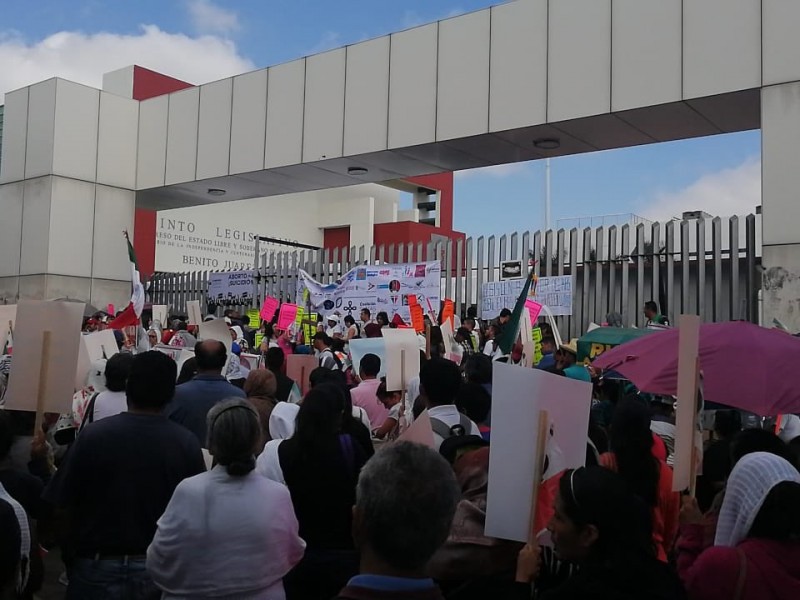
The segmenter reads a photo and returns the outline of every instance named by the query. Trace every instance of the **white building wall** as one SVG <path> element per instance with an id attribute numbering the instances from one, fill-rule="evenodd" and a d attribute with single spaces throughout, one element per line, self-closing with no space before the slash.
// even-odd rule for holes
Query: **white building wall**
<path id="1" fill-rule="evenodd" d="M 349 226 L 351 246 L 373 245 L 373 228 L 375 223 L 396 222 L 399 192 L 379 185 L 367 184 L 359 186 L 252 199 L 179 209 L 159 211 L 157 220 L 156 271 L 214 270 L 235 269 L 251 267 L 254 255 L 254 237 L 258 235 L 322 247 L 324 238 L 324 229 Z M 262 249 L 288 250 L 287 246 L 261 244 Z"/>

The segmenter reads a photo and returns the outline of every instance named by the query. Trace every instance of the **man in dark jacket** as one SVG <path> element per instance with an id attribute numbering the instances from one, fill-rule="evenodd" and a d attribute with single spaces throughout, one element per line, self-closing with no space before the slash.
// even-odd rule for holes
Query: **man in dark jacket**
<path id="1" fill-rule="evenodd" d="M 353 578 L 337 597 L 343 600 L 443 600 L 438 586 L 426 574 L 426 564 L 448 536 L 460 494 L 452 468 L 439 454 L 422 445 L 400 442 L 390 446 L 375 455 L 363 468 L 359 478 L 353 515 L 353 537 L 360 551 L 360 575 Z"/>
<path id="2" fill-rule="evenodd" d="M 227 352 L 224 344 L 216 340 L 206 340 L 196 344 L 195 351 L 198 373 L 193 380 L 176 387 L 172 402 L 168 405 L 165 414 L 173 421 L 190 430 L 195 436 L 202 447 L 206 447 L 207 424 L 206 419 L 209 409 L 219 402 L 232 398 L 246 398 L 244 391 L 230 383 L 221 375 L 227 359 Z"/>
<path id="3" fill-rule="evenodd" d="M 295 382 L 295 381 L 283 373 L 283 367 L 285 359 L 283 350 L 276 347 L 268 349 L 265 356 L 266 367 L 275 375 L 277 383 L 276 399 L 280 402 L 288 402 Z"/>

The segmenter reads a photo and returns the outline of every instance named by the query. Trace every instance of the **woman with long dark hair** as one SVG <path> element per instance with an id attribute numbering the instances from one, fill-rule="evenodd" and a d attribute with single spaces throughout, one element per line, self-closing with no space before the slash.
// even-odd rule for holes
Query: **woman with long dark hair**
<path id="1" fill-rule="evenodd" d="M 672 471 L 666 464 L 655 457 L 653 453 L 654 439 L 650 427 L 650 414 L 648 408 L 638 400 L 628 399 L 619 403 L 615 412 L 610 429 L 610 452 L 601 455 L 601 465 L 618 473 L 627 484 L 631 492 L 640 497 L 651 510 L 653 525 L 653 539 L 659 559 L 665 562 L 677 536 L 680 505 L 680 495 L 672 490 Z"/>
<path id="2" fill-rule="evenodd" d="M 563 583 L 541 595 L 543 600 L 633 600 L 679 600 L 686 596 L 677 577 L 670 567 L 657 559 L 652 541 L 650 511 L 641 498 L 631 492 L 630 487 L 619 475 L 598 466 L 566 471 L 561 478 L 555 504 L 555 512 L 548 525 L 557 558 L 578 564 L 578 570 Z M 539 568 L 539 548 L 526 546 L 520 554 L 517 569 L 517 581 L 528 583 L 537 579 Z"/>
<path id="3" fill-rule="evenodd" d="M 358 476 L 368 457 L 361 445 L 344 427 L 347 411 L 347 400 L 341 387 L 335 384 L 323 383 L 313 388 L 306 396 L 297 415 L 295 433 L 291 438 L 280 443 L 276 452 L 264 453 L 259 459 L 258 471 L 287 484 L 300 527 L 300 536 L 308 543 L 305 557 L 284 580 L 288 600 L 327 600 L 335 596 L 358 571 L 358 558 L 351 535 L 352 513 Z"/>

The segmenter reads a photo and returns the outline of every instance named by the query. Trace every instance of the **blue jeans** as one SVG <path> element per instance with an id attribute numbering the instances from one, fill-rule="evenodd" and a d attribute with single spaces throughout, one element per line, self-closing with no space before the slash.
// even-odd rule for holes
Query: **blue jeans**
<path id="1" fill-rule="evenodd" d="M 65 600 L 159 600 L 162 594 L 145 570 L 145 559 L 104 559 L 98 560 L 82 558 L 76 558 L 68 570 L 69 583 Z"/>

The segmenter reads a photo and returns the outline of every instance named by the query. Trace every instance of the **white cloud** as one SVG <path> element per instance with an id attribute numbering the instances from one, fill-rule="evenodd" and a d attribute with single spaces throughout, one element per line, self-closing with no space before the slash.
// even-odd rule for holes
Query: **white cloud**
<path id="1" fill-rule="evenodd" d="M 761 204 L 761 163 L 759 157 L 751 157 L 738 166 L 705 175 L 683 189 L 673 192 L 660 192 L 640 203 L 637 214 L 654 221 L 664 221 L 674 217 L 680 217 L 683 212 L 701 210 L 714 216 L 744 215 L 754 212 L 756 206 Z"/>
<path id="2" fill-rule="evenodd" d="M 454 173 L 457 180 L 464 180 L 482 176 L 486 176 L 500 179 L 509 177 L 526 172 L 528 169 L 528 164 L 523 162 L 517 163 L 501 164 L 487 167 L 458 171 Z"/>
<path id="3" fill-rule="evenodd" d="M 238 30 L 240 26 L 237 14 L 233 11 L 229 11 L 221 7 L 214 4 L 209 0 L 188 0 L 187 4 L 188 12 L 196 31 L 200 33 L 214 33 L 228 35 Z"/>
<path id="4" fill-rule="evenodd" d="M 124 35 L 105 33 L 86 34 L 78 32 L 61 31 L 35 43 L 27 43 L 21 36 L 8 32 L 0 35 L 0 98 L 4 93 L 56 76 L 95 87 L 101 88 L 103 74 L 132 64 L 136 64 L 195 84 L 205 83 L 255 69 L 252 62 L 239 54 L 233 42 L 210 35 L 195 37 L 164 32 L 154 25 L 143 25 L 138 34 Z"/>

